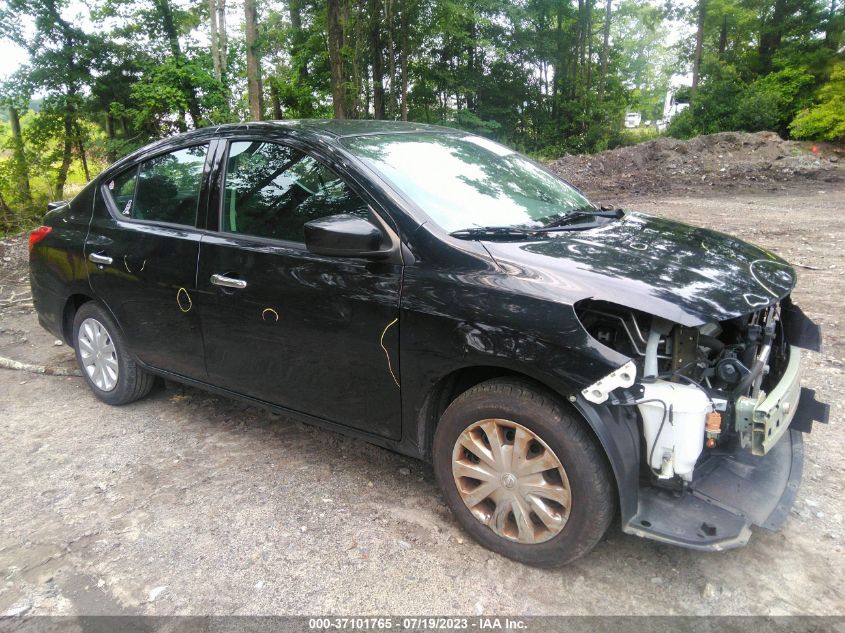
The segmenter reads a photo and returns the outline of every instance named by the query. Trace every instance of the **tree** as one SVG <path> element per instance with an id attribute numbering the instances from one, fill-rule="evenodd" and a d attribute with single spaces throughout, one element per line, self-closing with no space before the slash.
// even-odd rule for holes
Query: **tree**
<path id="1" fill-rule="evenodd" d="M 822 86 L 818 91 L 813 105 L 800 111 L 789 127 L 795 137 L 829 141 L 840 141 L 845 140 L 845 62 L 838 62 L 831 73 L 830 81 Z"/>
<path id="2" fill-rule="evenodd" d="M 45 159 L 60 158 L 60 164 L 55 174 L 53 194 L 56 198 L 63 198 L 74 146 L 85 151 L 79 133 L 78 117 L 85 87 L 90 78 L 90 55 L 89 44 L 92 38 L 80 28 L 63 17 L 62 12 L 66 5 L 66 0 L 9 0 L 6 9 L 0 12 L 0 19 L 6 26 L 6 35 L 27 50 L 30 57 L 31 69 L 28 74 L 28 82 L 33 88 L 46 94 L 36 127 L 35 139 Z M 33 19 L 35 30 L 30 38 L 19 24 L 21 16 L 28 16 Z M 61 151 L 58 158 L 48 147 L 52 139 L 59 139 Z"/>
<path id="3" fill-rule="evenodd" d="M 11 140 L 9 148 L 11 152 L 11 169 L 19 197 L 24 205 L 30 204 L 32 200 L 30 184 L 30 176 L 20 118 L 20 113 L 28 110 L 30 97 L 26 78 L 19 73 L 10 80 L 0 86 L 0 106 L 7 109 L 11 131 Z"/>
<path id="4" fill-rule="evenodd" d="M 256 7 L 256 0 L 244 0 L 245 14 L 245 31 L 248 92 L 250 115 L 253 120 L 259 121 L 263 120 L 263 94 L 259 52 L 258 47 L 258 31 Z"/>
<path id="5" fill-rule="evenodd" d="M 409 0 L 401 0 L 400 17 L 400 88 L 401 92 L 400 103 L 401 120 L 408 121 L 408 57 L 409 53 L 408 18 L 408 4 Z"/>
<path id="6" fill-rule="evenodd" d="M 607 74 L 607 69 L 609 53 L 609 46 L 610 30 L 612 10 L 612 0 L 607 0 L 605 14 L 603 30 L 603 43 L 601 57 L 601 77 L 600 92 L 603 94 L 605 86 Z"/>
<path id="7" fill-rule="evenodd" d="M 369 40 L 373 88 L 373 105 L 374 119 L 384 119 L 386 114 L 385 105 L 384 78 L 384 54 L 381 34 L 382 28 L 382 10 L 383 6 L 381 0 L 369 0 L 368 4 L 369 20 Z"/>
<path id="8" fill-rule="evenodd" d="M 693 60 L 692 79 L 692 93 L 695 94 L 699 82 L 700 70 L 703 46 L 705 22 L 707 10 L 707 0 L 698 0 L 697 15 L 698 13 L 695 41 L 695 47 Z"/>
<path id="9" fill-rule="evenodd" d="M 332 100 L 335 118 L 340 119 L 347 119 L 346 94 L 346 81 L 344 63 L 342 55 L 344 40 L 343 26 L 341 22 L 341 9 L 339 0 L 327 0 L 328 47 L 330 63 Z"/>
<path id="10" fill-rule="evenodd" d="M 226 28 L 226 0 L 208 0 L 209 24 L 211 51 L 214 70 L 214 76 L 217 81 L 223 81 L 225 77 L 228 58 L 228 40 Z"/>

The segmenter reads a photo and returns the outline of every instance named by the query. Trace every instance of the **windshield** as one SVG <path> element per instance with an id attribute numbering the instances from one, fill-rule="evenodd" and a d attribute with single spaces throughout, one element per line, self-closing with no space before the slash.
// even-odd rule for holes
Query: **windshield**
<path id="1" fill-rule="evenodd" d="M 453 134 L 419 132 L 404 134 L 385 134 L 345 138 L 343 142 L 353 153 L 364 160 L 419 206 L 441 227 L 448 232 L 479 227 L 540 227 L 571 212 L 595 209 L 582 194 L 533 161 L 503 146 L 481 137 Z"/>

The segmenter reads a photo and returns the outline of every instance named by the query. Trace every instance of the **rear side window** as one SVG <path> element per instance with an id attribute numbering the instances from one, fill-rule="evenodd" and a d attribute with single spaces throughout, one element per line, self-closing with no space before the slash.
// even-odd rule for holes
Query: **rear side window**
<path id="1" fill-rule="evenodd" d="M 296 242 L 304 242 L 304 224 L 311 220 L 332 215 L 346 213 L 368 218 L 368 205 L 335 173 L 312 157 L 291 148 L 274 143 L 245 141 L 231 143 L 228 157 L 222 218 L 223 231 Z"/>
<path id="2" fill-rule="evenodd" d="M 136 166 L 118 175 L 108 183 L 108 189 L 118 211 L 122 215 L 130 217 L 131 214 L 137 180 L 138 167 Z"/>
<path id="3" fill-rule="evenodd" d="M 159 156 L 144 162 L 139 166 L 120 174 L 108 183 L 108 189 L 119 213 L 131 219 L 164 222 L 191 226 L 195 225 L 204 166 L 209 145 L 201 145 L 180 150 Z"/>

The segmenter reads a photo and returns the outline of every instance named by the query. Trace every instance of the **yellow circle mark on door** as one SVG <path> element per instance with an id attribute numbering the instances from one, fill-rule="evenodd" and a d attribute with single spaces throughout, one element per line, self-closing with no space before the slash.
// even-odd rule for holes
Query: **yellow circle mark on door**
<path id="1" fill-rule="evenodd" d="M 177 292 L 176 302 L 178 306 L 183 313 L 189 312 L 192 308 L 192 301 L 190 296 L 188 292 L 184 287 L 180 287 Z"/>
<path id="2" fill-rule="evenodd" d="M 279 321 L 279 314 L 272 308 L 267 307 L 262 312 L 262 319 L 266 322 L 270 322 L 274 323 Z"/>

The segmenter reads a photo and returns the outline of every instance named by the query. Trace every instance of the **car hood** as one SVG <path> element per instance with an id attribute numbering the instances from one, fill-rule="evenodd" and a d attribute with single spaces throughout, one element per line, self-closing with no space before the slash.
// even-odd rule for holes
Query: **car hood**
<path id="1" fill-rule="evenodd" d="M 795 285 L 796 273 L 788 263 L 764 249 L 721 233 L 635 212 L 627 212 L 622 219 L 591 230 L 550 233 L 547 239 L 520 243 L 487 241 L 483 244 L 498 264 L 517 277 L 532 284 L 535 292 L 539 288 L 571 303 L 587 298 L 609 301 L 652 314 L 689 326 L 728 319 L 755 311 L 785 297 Z"/>

